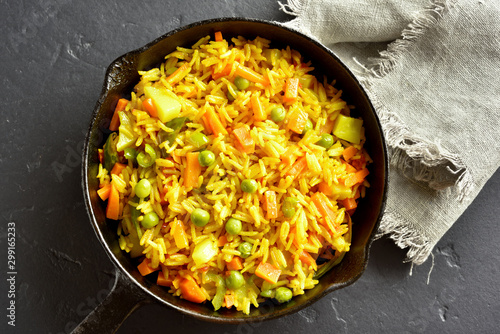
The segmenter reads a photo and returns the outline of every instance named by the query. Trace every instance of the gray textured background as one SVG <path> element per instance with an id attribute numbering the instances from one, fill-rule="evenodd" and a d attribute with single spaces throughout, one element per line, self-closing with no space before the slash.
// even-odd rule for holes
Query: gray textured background
<path id="1" fill-rule="evenodd" d="M 291 18 L 280 10 L 275 0 L 244 1 L 120 1 L 28 0 L 24 1 L 0 1 L 1 26 L 1 74 L 2 86 L 0 136 L 0 210 L 2 219 L 0 238 L 0 333 L 67 333 L 90 312 L 96 302 L 104 297 L 113 278 L 114 269 L 97 240 L 87 218 L 80 186 L 80 151 L 91 113 L 99 94 L 107 65 L 118 56 L 143 45 L 174 28 L 203 19 L 226 16 L 239 16 L 284 21 Z M 414 268 L 410 277 L 410 264 L 403 264 L 405 253 L 385 238 L 374 243 L 367 271 L 357 283 L 327 296 L 307 309 L 288 317 L 250 326 L 219 326 L 195 320 L 159 305 L 151 305 L 141 308 L 125 321 L 118 333 L 143 333 L 147 331 L 194 333 L 210 332 L 231 333 L 433 333 L 496 332 L 500 310 L 499 268 L 500 260 L 498 218 L 500 214 L 500 172 L 497 172 L 471 206 L 434 249 L 435 266 L 426 285 L 431 261 Z M 6 228 L 8 222 L 16 222 L 16 289 L 16 328 L 7 325 L 7 259 Z"/>

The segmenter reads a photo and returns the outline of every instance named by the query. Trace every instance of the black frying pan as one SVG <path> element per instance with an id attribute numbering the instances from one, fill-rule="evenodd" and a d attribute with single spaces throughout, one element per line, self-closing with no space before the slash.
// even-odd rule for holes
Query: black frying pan
<path id="1" fill-rule="evenodd" d="M 104 333 L 113 332 L 132 311 L 143 303 L 155 301 L 197 318 L 220 323 L 236 323 L 267 320 L 293 313 L 323 297 L 328 293 L 353 283 L 361 276 L 367 264 L 369 248 L 379 224 L 385 201 L 388 169 L 386 148 L 380 123 L 367 95 L 352 73 L 331 51 L 315 40 L 298 32 L 285 27 L 279 23 L 253 19 L 223 18 L 200 22 L 172 31 L 141 48 L 119 57 L 108 67 L 102 91 L 93 113 L 83 152 L 82 183 L 85 201 L 91 223 L 99 240 L 116 268 L 116 285 L 101 305 L 95 310 L 75 329 L 74 333 L 95 332 Z M 315 68 L 315 74 L 337 80 L 336 87 L 343 90 L 343 99 L 356 106 L 353 115 L 363 117 L 367 140 L 365 147 L 374 161 L 370 168 L 371 172 L 368 178 L 371 185 L 353 217 L 353 236 L 351 248 L 341 263 L 322 277 L 316 287 L 282 305 L 277 305 L 267 302 L 257 309 L 253 308 L 249 315 L 230 309 L 213 311 L 210 304 L 197 304 L 175 297 L 146 277 L 140 275 L 133 260 L 120 250 L 116 233 L 117 222 L 105 219 L 105 208 L 96 193 L 98 182 L 96 178 L 99 163 L 97 150 L 102 146 L 109 132 L 107 128 L 117 101 L 120 97 L 127 97 L 139 79 L 138 70 L 149 69 L 159 64 L 176 46 L 190 46 L 203 36 L 212 35 L 216 31 L 222 31 L 224 38 L 230 38 L 240 35 L 250 39 L 259 36 L 272 40 L 272 47 L 290 47 L 299 51 Z"/>

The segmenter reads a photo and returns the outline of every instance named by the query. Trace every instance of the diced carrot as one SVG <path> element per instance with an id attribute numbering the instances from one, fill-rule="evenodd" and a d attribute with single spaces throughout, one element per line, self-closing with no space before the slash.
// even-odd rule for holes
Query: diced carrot
<path id="1" fill-rule="evenodd" d="M 328 217 L 332 223 L 335 222 L 336 215 L 334 211 L 332 210 L 328 204 L 329 199 L 322 193 L 320 192 L 315 192 L 311 197 L 311 199 L 321 215 L 325 218 Z"/>
<path id="2" fill-rule="evenodd" d="M 342 163 L 346 166 L 346 172 L 349 173 L 355 173 L 357 170 L 353 166 L 346 162 L 341 159 Z"/>
<path id="3" fill-rule="evenodd" d="M 307 159 L 305 155 L 299 159 L 295 162 L 291 168 L 286 174 L 286 175 L 290 175 L 295 178 L 296 177 L 307 167 Z"/>
<path id="4" fill-rule="evenodd" d="M 266 113 L 259 98 L 259 95 L 255 94 L 251 96 L 251 103 L 253 114 L 253 116 L 255 121 L 262 121 L 266 119 L 267 117 Z"/>
<path id="5" fill-rule="evenodd" d="M 354 209 L 357 207 L 357 203 L 355 199 L 353 198 L 347 198 L 343 200 L 339 200 L 339 203 L 343 206 L 344 206 L 347 211 Z"/>
<path id="6" fill-rule="evenodd" d="M 113 131 L 117 131 L 119 127 L 120 123 L 118 111 L 124 111 L 129 101 L 126 99 L 122 98 L 118 100 L 116 107 L 109 126 L 109 130 Z"/>
<path id="7" fill-rule="evenodd" d="M 127 165 L 116 162 L 110 173 L 112 175 L 120 175 L 123 169 L 124 169 L 128 166 Z"/>
<path id="8" fill-rule="evenodd" d="M 299 259 L 305 264 L 309 266 L 313 264 L 315 261 L 314 259 L 307 251 L 303 250 L 302 251 L 299 256 Z"/>
<path id="9" fill-rule="evenodd" d="M 298 147 L 295 145 L 291 145 L 293 146 L 289 146 L 286 150 L 280 157 L 282 162 L 286 164 L 287 165 L 292 165 L 295 161 L 297 157 L 296 154 Z"/>
<path id="10" fill-rule="evenodd" d="M 219 42 L 223 40 L 223 37 L 221 31 L 217 31 L 214 33 L 215 41 Z"/>
<path id="11" fill-rule="evenodd" d="M 354 146 L 350 146 L 346 148 L 345 148 L 342 154 L 345 160 L 345 161 L 349 161 L 358 151 Z"/>
<path id="12" fill-rule="evenodd" d="M 206 121 L 212 132 L 216 137 L 220 133 L 227 134 L 227 132 L 225 128 L 221 122 L 214 109 L 212 108 L 207 108 L 207 110 L 205 114 L 204 113 L 204 117 L 206 117 Z"/>
<path id="13" fill-rule="evenodd" d="M 269 81 L 264 76 L 245 66 L 240 64 L 237 64 L 235 72 L 236 74 L 248 80 L 253 82 L 263 84 L 261 85 L 265 86 L 269 85 Z"/>
<path id="14" fill-rule="evenodd" d="M 327 119 L 324 125 L 321 126 L 319 130 L 321 134 L 324 133 L 331 134 L 333 130 L 335 122 L 334 120 Z"/>
<path id="15" fill-rule="evenodd" d="M 273 264 L 261 262 L 257 267 L 255 270 L 256 277 L 257 276 L 273 284 L 277 283 L 278 280 L 281 273 L 281 270 L 280 270 L 272 265 Z"/>
<path id="16" fill-rule="evenodd" d="M 264 193 L 265 203 L 264 205 L 266 210 L 266 219 L 273 219 L 278 218 L 278 208 L 275 191 L 269 190 Z"/>
<path id="17" fill-rule="evenodd" d="M 173 73 L 166 78 L 166 81 L 171 85 L 172 85 L 180 81 L 181 80 L 188 74 L 189 70 L 189 63 L 186 62 L 181 66 Z"/>
<path id="18" fill-rule="evenodd" d="M 288 78 L 285 85 L 285 93 L 283 97 L 283 101 L 286 102 L 295 102 L 298 96 L 299 83 L 299 79 L 297 78 Z"/>
<path id="19" fill-rule="evenodd" d="M 117 220 L 118 220 L 120 208 L 119 201 L 120 200 L 119 193 L 115 186 L 112 183 L 110 193 L 108 198 L 108 202 L 106 212 L 106 217 L 110 219 Z"/>
<path id="20" fill-rule="evenodd" d="M 363 182 L 366 176 L 369 175 L 369 170 L 366 168 L 363 169 L 354 173 L 350 174 L 345 178 L 344 183 L 347 187 L 350 187 L 355 185 L 356 184 Z"/>
<path id="21" fill-rule="evenodd" d="M 108 199 L 111 191 L 111 184 L 107 184 L 105 185 L 97 191 L 99 197 L 104 201 Z"/>
<path id="22" fill-rule="evenodd" d="M 206 297 L 201 289 L 197 283 L 193 280 L 185 278 L 183 278 L 180 283 L 180 285 L 181 293 L 183 298 L 192 302 L 199 303 L 201 303 L 206 300 Z"/>
<path id="23" fill-rule="evenodd" d="M 102 149 L 98 149 L 98 158 L 100 163 L 103 163 L 104 159 L 104 150 Z"/>
<path id="24" fill-rule="evenodd" d="M 157 285 L 168 287 L 172 286 L 173 280 L 173 279 L 169 277 L 170 278 L 165 278 L 165 277 L 162 271 L 161 270 L 158 274 L 157 281 Z"/>
<path id="25" fill-rule="evenodd" d="M 153 117 L 158 117 L 158 112 L 151 98 L 144 100 L 142 103 L 147 112 Z"/>
<path id="26" fill-rule="evenodd" d="M 142 263 L 137 267 L 141 275 L 144 276 L 148 275 L 160 269 L 160 267 L 156 268 L 151 268 L 150 265 L 151 262 L 148 258 L 144 259 Z"/>
<path id="27" fill-rule="evenodd" d="M 364 155 L 362 153 L 359 159 L 355 159 L 350 161 L 351 164 L 356 170 L 360 170 L 364 168 L 366 164 L 366 159 Z"/>
<path id="28" fill-rule="evenodd" d="M 213 68 L 212 73 L 212 79 L 215 80 L 216 80 L 222 77 L 227 76 L 231 73 L 233 65 L 233 63 L 228 63 L 221 72 L 219 72 L 215 73 Z"/>
<path id="29" fill-rule="evenodd" d="M 244 152 L 248 154 L 253 153 L 255 149 L 255 143 L 253 139 L 250 134 L 249 130 L 245 127 L 240 127 L 235 129 L 234 128 L 233 132 L 243 151 Z"/>
<path id="30" fill-rule="evenodd" d="M 226 306 L 226 308 L 231 308 L 234 304 L 235 300 L 234 295 L 226 294 L 224 297 L 225 302 Z"/>
<path id="31" fill-rule="evenodd" d="M 172 236 L 173 235 L 176 246 L 180 249 L 187 248 L 189 245 L 187 235 L 184 229 L 184 226 L 181 220 L 175 219 L 175 220 L 171 222 L 171 228 L 170 232 Z"/>
<path id="32" fill-rule="evenodd" d="M 306 125 L 308 118 L 308 114 L 304 111 L 300 109 L 296 109 L 290 116 L 289 121 L 288 119 L 287 129 L 288 129 L 298 134 L 302 134 L 303 131 Z"/>
<path id="33" fill-rule="evenodd" d="M 233 259 L 229 262 L 228 262 L 226 266 L 228 270 L 239 270 L 243 269 L 243 264 L 242 266 L 241 258 L 237 256 L 233 256 Z"/>
<path id="34" fill-rule="evenodd" d="M 318 190 L 327 196 L 331 196 L 333 193 L 332 188 L 324 181 L 322 181 L 318 186 Z"/>
<path id="35" fill-rule="evenodd" d="M 187 188 L 196 188 L 198 185 L 198 180 L 201 173 L 201 166 L 198 159 L 199 152 L 188 152 L 186 155 L 186 164 L 184 172 L 184 186 Z"/>
<path id="36" fill-rule="evenodd" d="M 223 247 L 228 241 L 226 235 L 222 235 L 218 238 L 217 245 L 219 247 Z"/>

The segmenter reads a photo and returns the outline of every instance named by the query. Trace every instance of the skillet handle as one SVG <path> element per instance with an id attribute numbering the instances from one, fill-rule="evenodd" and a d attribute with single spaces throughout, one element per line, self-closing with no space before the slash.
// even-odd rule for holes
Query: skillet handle
<path id="1" fill-rule="evenodd" d="M 107 333 L 115 333 L 128 316 L 141 306 L 152 301 L 127 277 L 116 270 L 115 282 L 110 292 L 100 305 L 89 314 L 72 332 L 72 334 Z"/>

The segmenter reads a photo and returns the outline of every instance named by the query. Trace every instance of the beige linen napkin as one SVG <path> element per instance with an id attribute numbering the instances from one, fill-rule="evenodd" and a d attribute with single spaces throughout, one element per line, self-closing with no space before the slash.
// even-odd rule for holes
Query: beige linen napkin
<path id="1" fill-rule="evenodd" d="M 337 53 L 353 70 L 366 89 L 374 104 L 383 126 L 390 152 L 390 175 L 387 207 L 379 231 L 380 235 L 388 234 L 402 248 L 408 248 L 408 260 L 419 265 L 426 260 L 435 245 L 474 199 L 487 181 L 500 165 L 500 3 L 496 1 L 457 1 L 353 0 L 349 1 L 329 0 L 289 0 L 284 4 L 280 3 L 282 10 L 297 17 L 285 25 L 314 37 Z"/>

